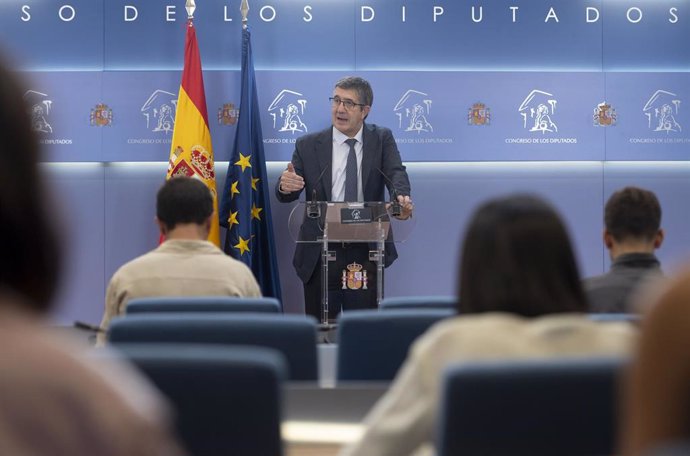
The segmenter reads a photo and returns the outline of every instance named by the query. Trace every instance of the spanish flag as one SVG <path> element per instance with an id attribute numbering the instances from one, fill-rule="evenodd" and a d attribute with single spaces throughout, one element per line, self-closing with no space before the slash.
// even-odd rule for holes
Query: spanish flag
<path id="1" fill-rule="evenodd" d="M 196 35 L 191 18 L 188 22 L 185 43 L 185 54 L 183 74 L 179 93 L 167 175 L 166 179 L 180 175 L 197 178 L 204 182 L 213 195 L 215 220 L 212 224 L 208 240 L 220 247 L 219 226 L 217 216 L 218 210 L 214 163 L 212 145 L 208 119 L 201 64 Z"/>

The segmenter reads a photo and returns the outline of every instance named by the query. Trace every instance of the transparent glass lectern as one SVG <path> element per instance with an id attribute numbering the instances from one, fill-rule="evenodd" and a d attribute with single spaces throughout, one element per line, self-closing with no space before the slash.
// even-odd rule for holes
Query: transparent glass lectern
<path id="1" fill-rule="evenodd" d="M 323 202 L 309 201 L 297 203 L 290 215 L 288 224 L 291 237 L 298 243 L 318 244 L 321 252 L 321 322 L 322 326 L 329 327 L 329 293 L 328 274 L 329 262 L 336 260 L 336 252 L 329 249 L 329 242 L 366 243 L 370 245 L 369 260 L 376 263 L 376 297 L 379 306 L 383 298 L 383 277 L 385 262 L 385 246 L 389 242 L 401 243 L 407 240 L 417 220 L 413 217 L 403 220 L 396 217 L 400 208 L 386 202 Z"/>

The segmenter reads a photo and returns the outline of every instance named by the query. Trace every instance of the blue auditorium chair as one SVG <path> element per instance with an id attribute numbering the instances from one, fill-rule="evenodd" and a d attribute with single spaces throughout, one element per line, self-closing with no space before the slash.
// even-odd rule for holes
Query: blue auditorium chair
<path id="1" fill-rule="evenodd" d="M 130 300 L 126 307 L 126 314 L 161 312 L 248 312 L 277 313 L 281 312 L 280 302 L 275 298 L 264 297 L 256 298 L 221 296 L 200 296 L 168 297 L 157 297 L 139 298 Z"/>
<path id="2" fill-rule="evenodd" d="M 121 344 L 116 348 L 146 375 L 170 402 L 173 408 L 175 425 L 179 439 L 192 456 L 257 455 L 273 456 L 283 454 L 280 431 L 281 421 L 281 384 L 285 379 L 287 370 L 283 356 L 275 350 L 256 347 L 223 347 L 210 345 L 144 344 Z M 97 360 L 114 354 L 102 351 L 94 356 Z"/>
<path id="3" fill-rule="evenodd" d="M 456 296 L 406 296 L 404 297 L 394 297 L 384 298 L 380 306 L 380 310 L 403 309 L 455 309 L 457 300 Z"/>
<path id="4" fill-rule="evenodd" d="M 438 309 L 410 309 L 408 310 L 393 310 L 382 312 L 375 310 L 352 311 L 342 313 L 338 320 L 337 381 L 389 381 L 393 379 L 406 357 L 411 344 L 433 324 L 443 319 L 455 315 L 455 311 Z"/>
<path id="5" fill-rule="evenodd" d="M 314 318 L 301 315 L 236 313 L 208 313 L 169 313 L 129 315 L 113 319 L 108 331 L 108 342 L 116 346 L 123 343 L 192 343 L 259 346 L 276 349 L 286 357 L 290 380 L 316 381 L 317 377 L 316 322 Z"/>
<path id="6" fill-rule="evenodd" d="M 555 360 L 499 361 L 466 363 L 451 367 L 444 374 L 444 384 L 439 410 L 438 427 L 438 456 L 448 456 L 460 454 L 483 455 L 545 456 L 607 455 L 614 453 L 616 438 L 617 378 L 626 361 L 618 358 L 573 358 Z"/>

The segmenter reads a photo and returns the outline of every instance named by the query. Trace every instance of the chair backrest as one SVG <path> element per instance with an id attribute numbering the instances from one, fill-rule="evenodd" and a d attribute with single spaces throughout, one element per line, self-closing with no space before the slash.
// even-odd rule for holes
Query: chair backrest
<path id="1" fill-rule="evenodd" d="M 389 381 L 393 379 L 406 357 L 411 344 L 432 325 L 442 319 L 455 315 L 454 311 L 437 309 L 411 309 L 407 310 L 393 310 L 382 312 L 375 310 L 352 311 L 343 313 L 338 320 L 337 381 Z"/>
<path id="2" fill-rule="evenodd" d="M 394 297 L 384 298 L 380 306 L 380 310 L 403 309 L 455 309 L 457 300 L 456 296 L 406 296 L 404 297 Z"/>
<path id="3" fill-rule="evenodd" d="M 632 324 L 639 324 L 641 321 L 641 315 L 633 313 L 589 313 L 588 318 L 593 321 L 606 322 L 628 322 Z"/>
<path id="4" fill-rule="evenodd" d="M 175 412 L 175 425 L 179 439 L 191 455 L 217 456 L 250 454 L 271 456 L 282 454 L 281 433 L 281 385 L 287 370 L 283 356 L 275 350 L 256 347 L 224 347 L 208 345 L 148 344 L 122 344 L 116 348 L 134 363 L 169 400 Z"/>
<path id="5" fill-rule="evenodd" d="M 599 455 L 612 454 L 615 448 L 616 434 L 616 392 L 617 376 L 626 361 L 618 358 L 572 359 L 470 363 L 450 367 L 445 373 L 438 425 L 438 456 L 462 454 L 551 456 Z"/>
<path id="6" fill-rule="evenodd" d="M 108 331 L 108 340 L 110 344 L 151 342 L 162 343 L 194 343 L 244 345 L 258 346 L 276 349 L 286 357 L 290 380 L 317 380 L 316 327 L 316 320 L 310 317 L 300 315 L 236 313 L 209 313 L 166 313 L 130 315 L 113 319 Z"/>
<path id="7" fill-rule="evenodd" d="M 645 456 L 686 456 L 690 454 L 690 440 L 685 439 L 681 440 L 675 440 L 660 444 L 645 452 Z"/>
<path id="8" fill-rule="evenodd" d="M 252 298 L 221 296 L 198 296 L 176 297 L 153 297 L 132 299 L 127 303 L 126 314 L 161 312 L 244 312 L 277 313 L 281 312 L 280 302 L 275 298 L 264 297 L 258 298 Z"/>

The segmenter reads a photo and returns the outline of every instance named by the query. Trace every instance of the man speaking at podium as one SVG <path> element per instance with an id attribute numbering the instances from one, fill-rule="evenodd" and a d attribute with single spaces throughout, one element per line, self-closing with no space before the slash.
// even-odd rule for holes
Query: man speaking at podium
<path id="1" fill-rule="evenodd" d="M 347 77 L 336 82 L 331 101 L 332 127 L 297 139 L 292 159 L 276 184 L 276 195 L 280 202 L 293 202 L 306 188 L 306 199 L 315 201 L 380 202 L 385 201 L 384 188 L 388 188 L 390 195 L 401 204 L 401 219 L 410 218 L 413 209 L 409 179 L 390 129 L 364 123 L 373 103 L 373 92 L 369 83 L 360 77 Z M 365 243 L 330 243 L 329 250 L 335 251 L 336 259 L 329 264 L 329 317 L 334 319 L 341 310 L 376 308 L 376 263 L 369 260 L 369 245 Z M 321 320 L 321 244 L 313 242 L 297 244 L 293 264 L 298 275 L 304 284 L 305 312 Z M 397 258 L 396 245 L 387 241 L 385 249 L 385 268 Z M 366 277 L 366 285 L 361 280 L 347 281 L 343 290 L 341 277 L 349 271 L 361 272 L 357 277 Z M 310 240 L 316 240 L 318 232 L 304 233 L 318 229 L 316 224 L 302 227 L 301 234 L 306 234 Z"/>

